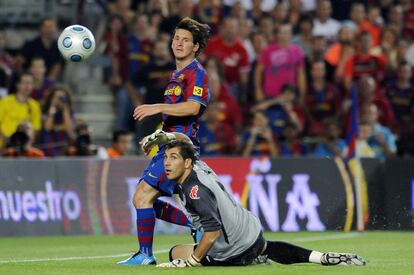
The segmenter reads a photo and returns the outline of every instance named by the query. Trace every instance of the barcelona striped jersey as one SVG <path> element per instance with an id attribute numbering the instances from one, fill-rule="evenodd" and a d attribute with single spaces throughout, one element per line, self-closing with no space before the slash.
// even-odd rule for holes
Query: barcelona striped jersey
<path id="1" fill-rule="evenodd" d="M 188 136 L 194 144 L 194 145 L 198 147 L 200 143 L 198 138 L 199 120 L 210 100 L 210 96 L 208 82 L 208 77 L 205 70 L 195 58 L 191 63 L 184 68 L 173 72 L 164 93 L 164 103 L 171 104 L 175 104 L 190 101 L 194 101 L 201 104 L 199 113 L 197 115 L 193 115 L 181 117 L 163 114 L 163 130 L 169 132 L 179 132 Z"/>

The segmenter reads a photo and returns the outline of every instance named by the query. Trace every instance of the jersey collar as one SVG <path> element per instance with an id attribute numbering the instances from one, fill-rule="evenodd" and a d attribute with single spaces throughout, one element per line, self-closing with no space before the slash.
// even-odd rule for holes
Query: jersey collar
<path id="1" fill-rule="evenodd" d="M 197 59 L 194 59 L 190 64 L 180 70 L 174 72 L 174 77 L 178 76 L 180 74 L 186 70 L 187 70 L 196 66 L 197 66 L 198 62 Z"/>

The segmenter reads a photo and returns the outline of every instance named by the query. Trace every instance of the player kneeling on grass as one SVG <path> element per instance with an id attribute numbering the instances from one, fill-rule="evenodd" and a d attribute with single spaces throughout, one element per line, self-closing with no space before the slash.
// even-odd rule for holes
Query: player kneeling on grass
<path id="1" fill-rule="evenodd" d="M 237 203 L 220 182 L 216 174 L 203 162 L 198 159 L 192 144 L 182 140 L 174 140 L 167 143 L 164 158 L 165 172 L 168 179 L 178 182 L 180 202 L 187 212 L 194 226 L 204 232 L 199 244 L 185 245 L 175 245 L 169 252 L 171 262 L 161 264 L 157 267 L 183 267 L 206 266 L 229 266 L 248 265 L 256 263 L 266 262 L 267 258 L 282 264 L 305 263 L 310 262 L 325 265 L 365 265 L 365 261 L 360 257 L 354 254 L 333 252 L 325 253 L 310 250 L 287 243 L 278 241 L 266 241 L 263 236 L 260 222 L 257 217 Z M 175 139 L 171 136 L 164 138 L 162 132 L 158 132 L 158 136 L 155 140 L 168 140 Z"/>

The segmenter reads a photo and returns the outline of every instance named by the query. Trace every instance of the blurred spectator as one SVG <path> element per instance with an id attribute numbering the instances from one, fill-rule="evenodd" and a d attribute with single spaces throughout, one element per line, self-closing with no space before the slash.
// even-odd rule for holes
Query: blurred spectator
<path id="1" fill-rule="evenodd" d="M 291 24 L 294 31 L 294 33 L 298 33 L 299 26 L 301 17 L 301 0 L 289 0 L 288 9 L 287 21 Z"/>
<path id="2" fill-rule="evenodd" d="M 400 38 L 397 45 L 397 65 L 399 62 L 406 61 L 413 67 L 414 65 L 414 55 L 412 50 L 414 50 L 410 41 L 404 38 Z M 410 49 L 410 53 L 409 51 Z"/>
<path id="3" fill-rule="evenodd" d="M 159 40 L 154 45 L 153 52 L 153 56 L 150 62 L 144 66 L 143 66 L 141 71 L 139 71 L 137 77 L 131 81 L 135 81 L 135 85 L 139 85 L 144 88 L 139 100 L 144 104 L 164 103 L 164 92 L 168 82 L 169 76 L 176 68 L 169 51 L 169 43 L 164 40 Z M 161 113 L 144 119 L 139 126 L 138 138 L 151 134 L 160 124 L 162 120 L 161 117 Z M 133 107 L 131 110 L 130 120 L 132 118 Z"/>
<path id="4" fill-rule="evenodd" d="M 50 80 L 57 80 L 61 78 L 64 61 L 58 49 L 56 37 L 57 33 L 57 27 L 55 19 L 51 17 L 45 17 L 40 23 L 39 27 L 40 29 L 40 33 L 37 37 L 32 40 L 25 42 L 21 50 L 21 56 L 23 59 L 24 67 L 28 68 L 31 62 L 34 57 L 39 56 L 43 58 L 45 62 L 46 68 L 46 73 Z"/>
<path id="5" fill-rule="evenodd" d="M 260 20 L 268 15 L 264 10 L 262 7 L 262 5 L 264 1 L 260 0 L 252 0 L 252 7 L 250 12 L 250 16 L 253 20 L 255 25 L 259 25 Z"/>
<path id="6" fill-rule="evenodd" d="M 56 86 L 50 90 L 45 100 L 45 103 L 43 107 L 43 125 L 41 133 L 39 137 L 39 141 L 46 156 L 57 156 L 64 155 L 68 147 L 76 138 L 75 129 L 75 124 L 73 108 L 72 95 L 71 91 L 66 86 Z"/>
<path id="7" fill-rule="evenodd" d="M 269 43 L 274 41 L 275 35 L 274 36 L 275 28 L 272 18 L 268 16 L 265 16 L 261 18 L 260 19 L 258 26 L 260 32 L 263 33 L 266 39 Z"/>
<path id="8" fill-rule="evenodd" d="M 396 125 L 393 125 L 393 129 L 397 134 L 401 133 L 405 131 L 414 131 L 414 85 L 412 81 L 412 67 L 406 62 L 401 62 L 398 66 L 397 74 L 397 78 L 387 85 L 384 92 L 390 103 L 396 119 Z"/>
<path id="9" fill-rule="evenodd" d="M 403 35 L 410 38 L 412 40 L 414 40 L 414 4 L 409 0 L 405 0 L 403 4 L 404 15 L 403 24 Z"/>
<path id="10" fill-rule="evenodd" d="M 10 82 L 12 78 L 13 71 L 15 70 L 14 62 L 12 57 L 6 50 L 6 32 L 2 29 L 0 27 L 0 98 L 5 97 L 9 92 L 8 90 L 10 86 Z"/>
<path id="11" fill-rule="evenodd" d="M 123 18 L 123 22 L 127 25 L 131 25 L 133 21 L 134 15 L 134 11 L 130 10 L 131 4 L 131 0 L 117 0 L 113 1 L 108 1 L 107 7 L 110 14 L 114 15 L 118 15 Z"/>
<path id="12" fill-rule="evenodd" d="M 252 44 L 250 38 L 253 28 L 253 21 L 248 18 L 244 18 L 239 20 L 240 27 L 239 30 L 239 37 L 241 40 L 247 52 L 248 56 L 248 60 L 249 64 L 251 64 L 255 58 L 255 52 Z"/>
<path id="13" fill-rule="evenodd" d="M 376 47 L 372 48 L 371 51 L 372 54 L 381 57 L 382 55 L 385 59 L 388 66 L 388 70 L 394 70 L 396 69 L 398 64 L 397 61 L 397 42 L 398 36 L 394 29 L 388 27 L 383 29 L 382 28 L 381 39 L 380 44 Z"/>
<path id="14" fill-rule="evenodd" d="M 344 21 L 344 25 L 350 27 L 352 31 L 352 32 L 356 33 L 361 31 L 359 26 L 362 26 L 366 19 L 366 10 L 364 4 L 360 2 L 353 2 L 351 6 L 349 15 L 349 19 L 348 19 Z"/>
<path id="15" fill-rule="evenodd" d="M 365 6 L 361 3 L 353 3 L 351 8 L 351 12 L 350 16 L 352 20 L 348 25 L 352 27 L 356 36 L 360 36 L 364 32 L 370 33 L 372 41 L 372 46 L 377 46 L 380 44 L 380 40 L 382 28 L 383 20 L 380 13 L 380 9 L 375 6 L 369 6 L 367 14 L 365 10 Z"/>
<path id="16" fill-rule="evenodd" d="M 322 61 L 325 63 L 326 67 L 326 79 L 331 79 L 332 72 L 331 68 L 328 64 L 327 62 L 323 61 L 324 60 L 324 56 L 326 49 L 327 46 L 325 37 L 321 36 L 313 36 L 311 42 L 311 51 L 308 56 L 305 57 L 305 71 L 307 83 L 310 80 L 311 76 L 312 64 L 317 61 Z"/>
<path id="17" fill-rule="evenodd" d="M 255 75 L 258 62 L 259 59 L 263 50 L 267 47 L 267 43 L 268 43 L 264 34 L 260 32 L 253 32 L 251 35 L 251 42 L 255 53 L 253 62 L 250 65 L 249 75 L 248 80 L 248 89 L 246 104 L 242 105 L 243 110 L 244 109 L 249 109 L 251 105 L 255 105 L 255 89 L 256 91 L 255 82 Z"/>
<path id="18" fill-rule="evenodd" d="M 197 7 L 198 13 L 199 16 L 203 23 L 205 23 L 209 25 L 213 34 L 217 34 L 219 26 L 223 16 L 222 12 L 222 8 L 221 1 L 219 0 L 200 0 Z"/>
<path id="19" fill-rule="evenodd" d="M 291 86 L 285 86 L 281 93 L 278 97 L 265 100 L 259 103 L 252 108 L 252 111 L 264 111 L 270 120 L 271 129 L 278 137 L 282 137 L 285 128 L 288 123 L 295 124 L 297 129 L 302 132 L 304 125 L 304 114 L 301 107 L 298 104 L 297 90 Z"/>
<path id="20" fill-rule="evenodd" d="M 364 105 L 361 109 L 361 122 L 367 124 L 371 129 L 371 133 L 368 137 L 368 144 L 374 152 L 374 156 L 382 158 L 395 156 L 396 152 L 396 140 L 395 136 L 388 127 L 381 125 L 378 121 L 379 113 L 378 107 L 374 104 Z"/>
<path id="21" fill-rule="evenodd" d="M 344 84 L 347 90 L 350 90 L 352 81 L 357 79 L 363 76 L 373 76 L 378 86 L 383 79 L 385 74 L 386 61 L 384 57 L 382 56 L 379 57 L 370 53 L 370 51 L 372 44 L 371 35 L 367 32 L 363 32 L 359 38 L 359 46 L 355 54 L 350 58 L 348 60 L 345 65 L 344 76 Z"/>
<path id="22" fill-rule="evenodd" d="M 308 152 L 308 150 L 302 139 L 300 137 L 300 129 L 298 129 L 297 124 L 289 122 L 288 122 L 285 127 L 283 131 L 283 134 L 284 138 L 281 143 L 280 141 L 279 144 L 279 149 L 280 156 L 305 156 Z"/>
<path id="23" fill-rule="evenodd" d="M 242 42 L 239 38 L 239 24 L 237 19 L 229 17 L 225 19 L 222 24 L 220 34 L 211 38 L 204 52 L 205 57 L 214 56 L 223 64 L 224 70 L 224 78 L 229 85 L 230 89 L 237 99 L 240 100 L 245 101 L 248 77 L 248 54 Z"/>
<path id="24" fill-rule="evenodd" d="M 279 155 L 277 147 L 277 141 L 269 125 L 269 120 L 265 112 L 261 111 L 254 111 L 252 121 L 252 125 L 246 129 L 243 135 L 242 140 L 242 156 L 246 157 L 249 156 L 270 156 L 274 157 Z"/>
<path id="25" fill-rule="evenodd" d="M 404 18 L 403 9 L 401 5 L 394 5 L 392 6 L 391 6 L 389 11 L 388 14 L 388 27 L 394 29 L 395 32 L 401 34 L 402 34 L 403 27 L 404 21 L 403 23 Z"/>
<path id="26" fill-rule="evenodd" d="M 325 121 L 326 128 L 320 138 L 320 141 L 315 148 L 313 152 L 314 155 L 320 157 L 343 157 L 346 151 L 347 147 L 345 140 L 341 139 L 342 133 L 341 128 L 338 122 L 335 118 L 330 118 Z"/>
<path id="27" fill-rule="evenodd" d="M 150 39 L 149 28 L 149 20 L 147 15 L 142 14 L 135 17 L 133 21 L 132 30 L 128 36 L 128 60 L 129 64 L 128 69 L 129 77 L 135 77 L 144 64 L 147 64 L 150 60 L 150 55 L 152 47 L 152 40 Z"/>
<path id="28" fill-rule="evenodd" d="M 11 136 L 6 148 L 3 153 L 4 156 L 9 157 L 19 157 L 38 158 L 42 158 L 45 156 L 43 152 L 37 148 L 36 149 L 33 145 L 35 138 L 35 134 L 31 122 L 27 121 L 22 121 L 18 126 L 17 131 Z"/>
<path id="29" fill-rule="evenodd" d="M 270 13 L 271 18 L 272 17 L 275 28 L 277 28 L 283 24 L 289 23 L 288 20 L 288 13 L 286 5 L 282 2 L 278 2 L 274 8 Z"/>
<path id="30" fill-rule="evenodd" d="M 133 31 L 128 37 L 128 62 L 129 66 L 128 71 L 128 80 L 121 83 L 122 85 L 115 95 L 116 107 L 115 109 L 116 113 L 115 130 L 127 129 L 135 132 L 136 129 L 136 125 L 132 117 L 133 109 L 137 106 L 142 103 L 139 91 L 143 86 L 141 82 L 137 81 L 137 79 L 143 70 L 143 67 L 150 62 L 151 55 L 152 42 L 149 37 L 148 22 L 148 17 L 145 15 L 137 15 L 134 20 Z M 154 132 L 149 129 L 150 133 Z M 157 47 L 154 48 L 157 52 Z"/>
<path id="31" fill-rule="evenodd" d="M 226 84 L 222 82 L 217 70 L 212 72 L 208 72 L 209 78 L 209 84 L 211 96 L 212 103 L 216 103 L 216 115 L 221 123 L 222 124 L 226 125 L 233 136 L 242 132 L 242 115 L 239 104 L 229 90 Z"/>
<path id="32" fill-rule="evenodd" d="M 293 43 L 299 46 L 303 51 L 305 55 L 305 56 L 309 56 L 311 52 L 312 34 L 313 24 L 313 20 L 308 16 L 303 16 L 300 18 L 299 25 L 299 33 L 293 37 L 292 42 Z"/>
<path id="33" fill-rule="evenodd" d="M 132 143 L 132 138 L 130 132 L 123 130 L 118 130 L 113 133 L 112 144 L 108 149 L 107 147 L 107 153 L 110 159 L 111 158 L 121 158 L 124 156 L 128 155 L 131 149 Z"/>
<path id="34" fill-rule="evenodd" d="M 291 43 L 292 31 L 290 25 L 285 24 L 280 26 L 279 27 L 277 33 L 277 42 L 269 45 L 262 53 L 256 68 L 255 81 L 255 89 L 256 101 L 261 101 L 265 99 L 279 96 L 284 85 L 293 85 L 298 87 L 300 94 L 300 102 L 303 102 L 305 93 L 306 85 L 304 66 L 304 55 L 302 50 L 297 46 Z"/>
<path id="35" fill-rule="evenodd" d="M 45 63 L 42 57 L 33 57 L 32 61 L 31 62 L 29 70 L 32 75 L 33 75 L 34 81 L 34 88 L 31 94 L 31 97 L 36 100 L 43 106 L 44 102 L 47 92 L 55 83 L 55 81 L 48 78 L 46 74 L 46 70 Z"/>
<path id="36" fill-rule="evenodd" d="M 217 102 L 212 102 L 206 110 L 200 122 L 199 134 L 200 136 L 200 147 L 201 149 L 200 154 L 203 156 L 208 156 L 227 155 L 235 153 L 236 143 L 236 137 L 234 131 L 228 124 L 224 123 L 220 118 L 220 112 L 222 112 L 220 104 Z"/>
<path id="37" fill-rule="evenodd" d="M 188 17 L 189 17 L 200 22 L 201 21 L 198 16 L 197 17 L 194 13 L 194 4 L 192 0 L 177 0 L 176 2 L 172 1 L 171 5 L 176 5 L 176 11 L 175 11 L 173 6 L 171 6 L 171 9 L 172 13 L 167 17 L 163 19 L 160 25 L 160 30 L 161 34 L 163 34 L 169 37 L 170 37 L 173 32 L 175 27 L 183 18 Z"/>
<path id="38" fill-rule="evenodd" d="M 362 77 L 358 82 L 358 94 L 360 107 L 361 106 L 372 104 L 375 104 L 380 112 L 379 113 L 379 119 L 380 123 L 389 126 L 393 125 L 395 122 L 395 116 L 391 107 L 391 105 L 387 98 L 382 94 L 379 86 L 377 85 L 372 77 Z"/>
<path id="39" fill-rule="evenodd" d="M 4 144 L 7 139 L 17 130 L 18 126 L 21 122 L 26 120 L 31 122 L 35 131 L 39 131 L 41 128 L 41 113 L 40 104 L 35 100 L 29 97 L 32 91 L 34 83 L 33 76 L 29 73 L 23 73 L 17 77 L 17 89 L 16 93 L 5 97 L 0 102 L 0 137 L 3 142 L 0 141 L 0 144 Z"/>
<path id="40" fill-rule="evenodd" d="M 328 41 L 333 42 L 336 38 L 338 32 L 340 28 L 340 23 L 336 20 L 331 17 L 332 11 L 332 5 L 330 0 L 318 0 L 316 10 L 316 16 L 314 20 L 314 24 L 313 33 L 314 36 L 322 36 L 326 37 Z"/>
<path id="41" fill-rule="evenodd" d="M 326 81 L 326 69 L 323 61 L 316 61 L 312 63 L 311 72 L 311 76 L 307 92 L 305 98 L 305 104 L 307 112 L 308 129 L 307 133 L 312 136 L 323 135 L 328 125 L 324 122 L 327 118 L 332 117 L 339 119 L 340 106 L 341 102 L 341 97 L 339 92 L 335 85 Z"/>
<path id="42" fill-rule="evenodd" d="M 125 33 L 126 32 L 126 28 L 122 18 L 118 15 L 114 15 L 109 18 L 106 33 L 104 37 L 102 42 L 104 46 L 104 53 L 111 61 L 111 65 L 110 70 L 105 73 L 105 80 L 108 81 L 111 87 L 114 91 L 118 90 L 121 85 L 128 79 L 128 39 Z"/>
<path id="43" fill-rule="evenodd" d="M 353 56 L 355 52 L 354 45 L 354 34 L 350 26 L 344 25 L 339 30 L 337 42 L 333 44 L 326 50 L 324 58 L 328 65 L 328 71 L 329 79 L 337 83 L 343 83 L 343 78 L 346 62 Z"/>
<path id="44" fill-rule="evenodd" d="M 371 158 L 375 157 L 375 153 L 368 143 L 368 139 L 371 137 L 372 133 L 372 126 L 365 122 L 361 122 L 358 126 L 358 138 L 356 142 L 356 154 L 358 157 L 365 158 Z"/>
<path id="45" fill-rule="evenodd" d="M 100 153 L 98 151 L 99 147 L 92 143 L 91 131 L 89 127 L 85 121 L 81 120 L 77 120 L 75 128 L 76 135 L 76 139 L 66 152 L 68 156 L 95 156 Z M 106 149 L 105 152 L 106 155 Z M 107 155 L 104 156 L 107 157 Z"/>
<path id="46" fill-rule="evenodd" d="M 243 6 L 241 2 L 242 1 L 235 1 L 231 7 L 230 16 L 231 17 L 235 18 L 241 21 L 242 20 L 246 18 L 247 18 L 247 12 L 245 8 Z"/>

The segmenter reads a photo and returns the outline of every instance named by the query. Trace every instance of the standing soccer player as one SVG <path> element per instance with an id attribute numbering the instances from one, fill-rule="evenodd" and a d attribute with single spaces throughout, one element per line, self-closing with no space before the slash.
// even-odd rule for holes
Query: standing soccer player
<path id="1" fill-rule="evenodd" d="M 198 130 L 200 117 L 204 111 L 210 99 L 207 74 L 196 58 L 206 46 L 210 30 L 208 26 L 189 18 L 185 18 L 176 26 L 171 46 L 175 58 L 176 68 L 172 75 L 164 93 L 164 104 L 151 104 L 138 106 L 134 111 L 133 118 L 139 121 L 149 116 L 161 113 L 163 118 L 163 131 L 168 132 L 178 132 L 188 136 L 195 145 L 199 147 Z M 158 152 L 144 172 L 134 194 L 133 203 L 137 212 L 137 232 L 139 244 L 139 251 L 127 259 L 117 264 L 124 265 L 142 265 L 157 264 L 152 252 L 155 217 L 160 218 L 166 221 L 185 226 L 193 227 L 182 211 L 158 199 L 159 196 L 165 195 L 170 196 L 179 189 L 175 182 L 168 180 L 165 176 L 163 161 L 165 148 L 161 146 Z M 146 151 L 151 148 L 143 146 Z M 147 141 L 145 137 L 142 143 Z"/>

